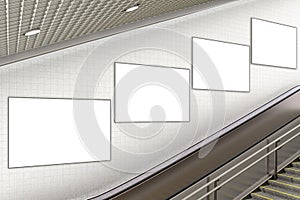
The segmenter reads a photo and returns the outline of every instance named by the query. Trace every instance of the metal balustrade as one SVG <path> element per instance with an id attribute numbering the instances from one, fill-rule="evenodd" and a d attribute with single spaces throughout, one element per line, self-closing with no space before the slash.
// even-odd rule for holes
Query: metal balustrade
<path id="1" fill-rule="evenodd" d="M 285 146 L 289 143 L 294 140 L 300 136 L 300 132 L 298 129 L 300 128 L 300 124 L 298 124 L 288 131 L 287 131 L 271 141 L 270 139 L 273 135 L 269 136 L 268 138 L 263 141 L 268 143 L 261 148 L 260 148 L 254 153 L 242 160 L 219 175 L 213 178 L 207 177 L 208 182 L 191 192 L 189 187 L 183 191 L 172 199 L 177 199 L 179 198 L 185 200 L 196 199 L 201 200 L 205 199 L 210 199 L 210 195 L 213 195 L 213 199 L 216 200 L 218 199 L 217 192 L 224 186 L 260 162 L 265 159 L 268 159 L 266 164 L 267 168 L 267 175 L 269 175 L 269 168 L 270 164 L 268 158 L 273 154 L 273 172 L 271 175 L 275 178 L 277 177 L 278 169 L 278 150 Z M 245 167 L 239 171 L 234 173 L 231 177 L 221 182 L 220 180 L 227 175 L 228 175 L 236 169 L 249 161 L 263 152 L 264 152 L 264 155 L 255 160 L 250 163 Z M 206 190 L 205 194 L 199 197 L 195 197 L 202 192 Z M 279 144 L 284 138 L 289 138 L 280 144 Z M 193 185 L 192 187 L 203 181 L 203 179 Z M 251 150 L 255 150 L 258 146 L 254 146 Z M 291 124 L 290 122 L 289 124 L 280 129 L 279 131 Z M 292 133 L 296 133 L 294 132 L 298 131 L 296 134 L 292 135 Z M 298 118 L 293 121 L 299 120 L 299 116 Z M 271 177 L 267 176 L 266 180 Z M 270 150 L 271 146 L 274 149 Z M 212 186 L 213 184 L 213 188 L 209 188 Z"/>

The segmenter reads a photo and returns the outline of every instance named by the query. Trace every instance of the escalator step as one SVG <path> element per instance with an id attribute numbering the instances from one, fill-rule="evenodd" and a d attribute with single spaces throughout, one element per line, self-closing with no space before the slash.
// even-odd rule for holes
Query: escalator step
<path id="1" fill-rule="evenodd" d="M 300 184 L 300 177 L 297 176 L 292 174 L 282 173 L 283 174 L 278 174 L 279 181 L 280 180 L 284 180 L 294 183 Z"/>
<path id="2" fill-rule="evenodd" d="M 294 168 L 300 168 L 300 162 L 293 162 L 292 164 Z"/>
<path id="3" fill-rule="evenodd" d="M 299 194 L 300 194 L 300 184 L 298 184 L 290 182 L 279 180 L 269 180 L 268 182 L 270 185 L 275 187 L 284 189 L 295 192 Z"/>
<path id="4" fill-rule="evenodd" d="M 295 168 L 294 167 L 290 168 L 286 168 L 283 170 L 286 170 L 284 171 L 290 174 L 294 174 L 298 176 L 300 176 L 300 169 L 299 168 Z"/>
<path id="5" fill-rule="evenodd" d="M 300 200 L 300 156 L 298 159 L 291 163 L 290 167 L 288 167 L 284 168 L 283 172 L 278 174 L 278 178 L 275 180 L 271 179 L 267 181 L 267 183 L 261 186 L 256 190 L 259 192 L 254 192 L 245 200 L 296 200 Z"/>
<path id="6" fill-rule="evenodd" d="M 260 187 L 261 191 L 262 191 L 266 193 L 270 194 L 274 196 L 277 196 L 284 199 L 299 200 L 300 200 L 300 195 L 292 191 L 289 191 L 281 188 L 270 186 L 262 186 Z"/>
<path id="7" fill-rule="evenodd" d="M 267 193 L 261 192 L 257 192 L 255 193 L 251 193 L 251 195 L 252 199 L 259 200 L 285 200 L 279 197 L 274 196 Z"/>

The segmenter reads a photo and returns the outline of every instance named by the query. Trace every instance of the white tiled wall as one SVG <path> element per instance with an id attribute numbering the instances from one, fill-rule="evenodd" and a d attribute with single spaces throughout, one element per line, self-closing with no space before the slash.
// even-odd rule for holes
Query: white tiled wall
<path id="1" fill-rule="evenodd" d="M 190 60 L 183 60 L 180 55 L 176 55 L 163 49 L 153 49 L 145 44 L 144 48 L 130 52 L 125 55 L 117 55 L 117 50 L 125 45 L 122 41 L 129 38 L 133 44 L 139 42 L 139 37 L 147 34 L 148 28 L 144 28 L 129 32 L 104 39 L 5 66 L 0 68 L 0 185 L 0 199 L 84 199 L 103 192 L 135 176 L 135 173 L 128 173 L 121 169 L 114 169 L 108 164 L 95 163 L 63 165 L 15 169 L 8 169 L 7 134 L 7 96 L 53 97 L 65 97 L 90 98 L 92 93 L 94 98 L 113 98 L 113 68 L 111 62 L 108 68 L 99 65 L 99 61 L 109 57 L 108 53 L 116 54 L 115 61 L 186 68 L 190 68 Z M 300 0 L 242 0 L 237 2 L 151 26 L 151 28 L 158 29 L 162 28 L 181 35 L 189 40 L 192 36 L 202 37 L 250 45 L 250 18 L 255 17 L 300 27 Z M 300 71 L 251 65 L 251 93 L 225 93 L 226 101 L 226 111 L 225 124 L 229 123 L 290 88 L 300 83 Z M 162 131 L 151 137 L 152 133 L 150 129 L 142 132 L 136 132 L 131 125 L 121 126 L 112 123 L 112 144 L 121 149 L 135 155 L 149 155 L 149 159 L 142 163 L 141 168 L 148 168 L 168 158 L 184 148 L 185 146 L 178 143 L 167 151 L 161 150 L 174 141 L 175 136 L 186 134 L 186 141 L 192 140 L 187 133 L 178 131 L 181 124 L 167 124 Z M 197 106 L 191 107 L 192 110 L 197 110 L 200 123 L 200 127 L 197 133 L 195 141 L 207 136 L 206 131 L 212 116 L 211 93 L 206 91 L 192 91 L 197 101 Z M 78 75 L 86 59 L 91 52 L 100 45 L 104 45 L 101 53 L 97 58 L 89 61 L 80 86 L 74 90 Z M 107 69 L 98 77 L 97 72 L 101 69 Z M 93 82 L 98 79 L 95 91 L 93 87 Z M 168 39 L 168 35 L 162 35 L 162 39 Z M 133 162 L 141 164 L 139 158 Z M 174 43 L 180 43 L 180 41 L 170 41 Z M 144 123 L 138 126 L 146 126 Z"/>

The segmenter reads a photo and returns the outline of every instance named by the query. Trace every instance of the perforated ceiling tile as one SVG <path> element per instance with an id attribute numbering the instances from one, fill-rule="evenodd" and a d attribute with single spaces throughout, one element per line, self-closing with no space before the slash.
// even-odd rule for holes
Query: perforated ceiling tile
<path id="1" fill-rule="evenodd" d="M 97 32 L 109 29 L 126 24 L 135 22 L 174 11 L 212 1 L 214 0 L 138 0 L 73 0 L 1 0 L 0 5 L 0 57 L 14 54 L 20 52 L 39 47 Z M 23 34 L 29 30 L 37 28 L 41 30 L 40 34 L 28 37 Z M 133 12 L 129 13 L 124 12 L 124 9 L 137 4 L 141 5 L 139 9 Z"/>

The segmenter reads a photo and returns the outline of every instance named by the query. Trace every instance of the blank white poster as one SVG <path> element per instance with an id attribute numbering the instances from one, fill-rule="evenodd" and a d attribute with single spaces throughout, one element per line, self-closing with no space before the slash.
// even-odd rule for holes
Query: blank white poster
<path id="1" fill-rule="evenodd" d="M 92 100 L 58 99 L 21 98 L 15 98 L 9 97 L 9 168 L 36 166 L 73 163 L 89 162 L 106 160 L 110 160 L 110 145 L 100 145 L 103 144 L 109 144 L 110 140 L 110 100 Z M 101 157 L 92 155 L 82 141 L 80 134 L 84 134 L 90 131 L 90 127 L 83 127 L 87 131 L 79 133 L 76 124 L 74 117 L 74 104 L 78 101 L 78 106 L 85 106 L 92 103 L 94 107 L 95 116 L 100 130 L 98 134 L 103 134 L 107 142 L 99 141 L 99 149 L 106 153 Z"/>
<path id="2" fill-rule="evenodd" d="M 213 90 L 226 91 L 248 92 L 250 89 L 250 63 L 249 46 L 218 41 L 207 39 L 197 38 L 193 38 L 193 71 L 192 75 L 193 81 L 193 89 Z"/>
<path id="3" fill-rule="evenodd" d="M 271 66 L 288 68 L 297 69 L 297 28 L 290 26 L 262 20 L 253 18 L 251 19 L 252 35 L 252 63 L 254 64 Z"/>
<path id="4" fill-rule="evenodd" d="M 128 123 L 133 122 L 184 122 L 189 121 L 189 92 L 190 88 L 189 83 L 189 70 L 187 69 L 171 68 L 167 67 L 142 65 L 123 63 L 115 63 L 115 121 L 118 122 Z"/>

